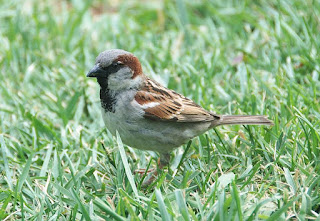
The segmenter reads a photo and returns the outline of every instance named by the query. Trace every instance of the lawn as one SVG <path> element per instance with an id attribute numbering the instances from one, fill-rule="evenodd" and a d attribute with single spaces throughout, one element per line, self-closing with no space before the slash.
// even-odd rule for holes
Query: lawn
<path id="1" fill-rule="evenodd" d="M 16 0 L 0 0 L 0 220 L 247 220 L 320 220 L 320 32 L 320 0 L 272 0 L 268 1 L 204 0 L 100 1 L 60 0 L 56 1 Z M 136 150 L 123 145 L 119 136 L 113 137 L 104 126 L 100 112 L 99 87 L 95 80 L 86 78 L 86 74 L 94 64 L 95 58 L 100 52 L 112 48 L 120 48 L 134 53 L 140 60 L 146 75 L 190 98 L 207 109 L 219 114 L 260 114 L 269 116 L 274 122 L 274 126 L 224 126 L 211 130 L 172 152 L 172 158 L 169 168 L 161 172 L 157 179 L 148 187 L 142 187 L 143 177 L 133 172 L 140 168 L 154 168 L 157 164 L 157 153 Z"/>

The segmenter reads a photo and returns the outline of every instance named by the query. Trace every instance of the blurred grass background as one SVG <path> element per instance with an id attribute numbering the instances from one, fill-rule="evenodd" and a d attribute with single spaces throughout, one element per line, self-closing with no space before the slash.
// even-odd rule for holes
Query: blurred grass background
<path id="1" fill-rule="evenodd" d="M 320 57 L 320 0 L 251 1 L 221 0 L 211 1 L 161 0 L 143 1 L 72 1 L 0 0 L 0 11 L 0 184 L 0 220 L 224 220 L 320 220 L 320 177 L 319 173 L 320 109 L 319 99 L 320 93 L 319 69 Z M 207 109 L 220 114 L 267 114 L 275 123 L 274 127 L 244 126 L 219 127 L 195 139 L 189 144 L 174 151 L 169 171 L 164 171 L 154 183 L 147 188 L 141 188 L 142 178 L 132 173 L 135 169 L 156 166 L 156 154 L 125 147 L 105 129 L 101 117 L 97 82 L 85 77 L 99 52 L 113 48 L 120 48 L 134 53 L 141 61 L 146 74 L 165 85 L 191 98 Z"/>

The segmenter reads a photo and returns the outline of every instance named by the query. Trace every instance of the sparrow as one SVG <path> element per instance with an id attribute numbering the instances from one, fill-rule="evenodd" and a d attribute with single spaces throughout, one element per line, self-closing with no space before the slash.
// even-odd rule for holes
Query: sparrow
<path id="1" fill-rule="evenodd" d="M 88 72 L 87 77 L 91 77 L 96 78 L 100 88 L 100 96 L 102 115 L 105 124 L 109 131 L 114 135 L 118 132 L 124 144 L 138 149 L 155 151 L 160 154 L 159 168 L 162 168 L 168 164 L 170 160 L 170 152 L 174 149 L 186 143 L 193 138 L 200 135 L 213 128 L 222 125 L 230 125 L 234 124 L 247 125 L 273 125 L 272 121 L 265 116 L 259 115 L 218 115 L 206 110 L 188 98 L 180 94 L 161 85 L 144 74 L 139 59 L 131 53 L 120 49 L 111 49 L 100 53 L 96 59 L 94 67 Z"/>

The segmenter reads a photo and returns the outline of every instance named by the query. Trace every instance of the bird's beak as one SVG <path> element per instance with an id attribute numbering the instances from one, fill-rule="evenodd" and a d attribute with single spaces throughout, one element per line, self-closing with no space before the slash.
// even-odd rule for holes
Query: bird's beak
<path id="1" fill-rule="evenodd" d="M 102 77 L 105 72 L 100 66 L 99 63 L 98 64 L 94 64 L 96 65 L 90 70 L 86 76 L 89 77 Z"/>

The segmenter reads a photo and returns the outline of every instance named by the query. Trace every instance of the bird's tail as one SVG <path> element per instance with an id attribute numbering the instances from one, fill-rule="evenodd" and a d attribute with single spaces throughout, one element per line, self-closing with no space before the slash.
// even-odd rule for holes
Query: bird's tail
<path id="1" fill-rule="evenodd" d="M 216 121 L 213 126 L 226 125 L 240 124 L 241 125 L 273 125 L 273 121 L 269 120 L 267 116 L 259 115 L 221 115 L 219 120 Z"/>

